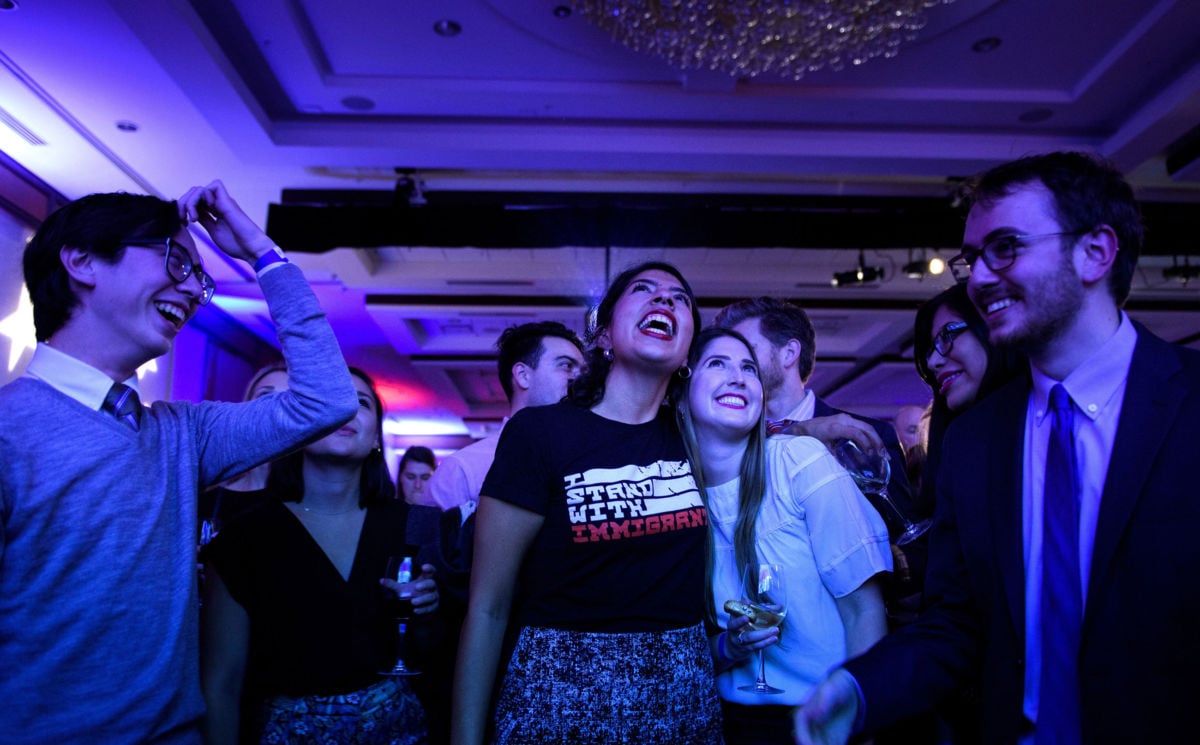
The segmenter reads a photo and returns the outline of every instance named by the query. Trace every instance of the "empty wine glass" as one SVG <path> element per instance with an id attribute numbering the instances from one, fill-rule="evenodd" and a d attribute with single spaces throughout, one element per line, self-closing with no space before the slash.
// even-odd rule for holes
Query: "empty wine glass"
<path id="1" fill-rule="evenodd" d="M 846 470 L 864 494 L 877 495 L 881 501 L 885 503 L 901 522 L 903 527 L 900 535 L 895 542 L 898 546 L 908 544 L 925 533 L 933 522 L 927 519 L 914 523 L 894 502 L 887 494 L 887 485 L 890 479 L 891 471 L 890 462 L 886 452 L 874 453 L 863 452 L 853 440 L 843 440 L 836 445 L 833 452 L 837 460 Z"/>
<path id="2" fill-rule="evenodd" d="M 386 577 L 399 583 L 401 587 L 395 591 L 385 587 L 380 587 L 384 594 L 383 606 L 386 613 L 397 621 L 398 628 L 397 658 L 394 666 L 389 670 L 380 672 L 381 675 L 397 677 L 419 675 L 420 671 L 410 669 L 405 662 L 405 641 L 408 621 L 413 616 L 412 589 L 412 572 L 414 561 L 413 556 L 390 556 L 388 561 Z"/>
<path id="3" fill-rule="evenodd" d="M 753 615 L 749 616 L 751 627 L 759 630 L 772 628 L 781 625 L 786 615 L 787 610 L 782 565 L 755 563 L 748 565 L 743 573 L 742 584 L 743 601 L 753 610 Z M 739 686 L 739 690 L 749 691 L 764 694 L 780 694 L 785 690 L 768 685 L 765 675 L 765 649 L 758 649 L 758 670 L 755 684 Z"/>

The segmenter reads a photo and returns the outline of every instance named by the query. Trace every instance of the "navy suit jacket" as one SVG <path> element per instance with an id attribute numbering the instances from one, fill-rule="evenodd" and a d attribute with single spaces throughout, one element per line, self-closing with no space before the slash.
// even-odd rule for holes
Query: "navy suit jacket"
<path id="1" fill-rule="evenodd" d="M 1200 682 L 1200 482 L 1190 471 L 1200 466 L 1200 353 L 1168 344 L 1140 327 L 1101 501 L 1079 657 L 1083 734 L 1085 743 L 1180 742 L 1197 739 L 1196 711 Z M 1030 385 L 1027 375 L 987 398 L 957 420 L 946 437 L 926 584 L 927 610 L 917 622 L 884 639 L 869 652 L 846 665 L 863 689 L 867 731 L 930 707 L 963 683 L 976 682 L 983 696 L 982 735 L 987 743 L 1012 743 L 1030 727 L 1022 712 L 1025 638 L 1022 491 L 1024 421 Z"/>

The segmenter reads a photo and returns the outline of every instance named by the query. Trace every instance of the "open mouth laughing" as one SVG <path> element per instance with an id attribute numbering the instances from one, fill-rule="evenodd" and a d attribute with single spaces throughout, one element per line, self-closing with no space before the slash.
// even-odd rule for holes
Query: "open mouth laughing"
<path id="1" fill-rule="evenodd" d="M 654 311 L 645 316 L 638 325 L 638 330 L 649 335 L 667 339 L 673 338 L 676 332 L 676 319 L 668 313 L 661 311 Z"/>
<path id="2" fill-rule="evenodd" d="M 177 330 L 181 328 L 187 320 L 188 316 L 187 310 L 183 306 L 173 303 L 159 300 L 154 302 L 154 306 L 161 316 L 170 322 Z"/>

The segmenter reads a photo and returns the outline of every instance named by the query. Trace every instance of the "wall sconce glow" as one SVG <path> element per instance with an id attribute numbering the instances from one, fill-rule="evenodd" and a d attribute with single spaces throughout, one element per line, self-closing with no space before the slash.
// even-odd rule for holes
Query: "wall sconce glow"
<path id="1" fill-rule="evenodd" d="M 396 417 L 386 416 L 383 425 L 384 434 L 398 436 L 468 435 L 470 431 L 459 421 L 452 421 L 414 417 Z"/>
<path id="2" fill-rule="evenodd" d="M 33 350 L 36 346 L 36 336 L 33 321 L 33 308 L 27 292 L 22 288 L 19 297 L 18 307 L 13 313 L 0 320 L 0 335 L 8 338 L 10 343 L 7 371 L 12 373 L 26 350 Z"/>

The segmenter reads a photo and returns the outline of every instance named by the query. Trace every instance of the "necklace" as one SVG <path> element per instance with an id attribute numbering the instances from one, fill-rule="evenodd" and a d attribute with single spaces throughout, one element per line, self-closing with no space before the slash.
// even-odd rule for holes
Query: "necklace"
<path id="1" fill-rule="evenodd" d="M 303 511 L 314 515 L 323 516 L 333 516 L 351 513 L 361 508 L 356 505 L 349 508 L 337 511 L 322 511 L 312 509 L 301 504 L 300 507 Z"/>

